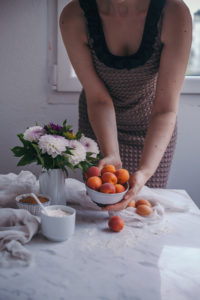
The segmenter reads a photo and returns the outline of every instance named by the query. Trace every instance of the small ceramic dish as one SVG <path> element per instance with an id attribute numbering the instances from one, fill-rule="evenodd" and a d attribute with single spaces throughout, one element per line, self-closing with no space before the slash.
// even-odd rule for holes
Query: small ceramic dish
<path id="1" fill-rule="evenodd" d="M 57 216 L 47 215 L 43 210 L 41 213 L 41 224 L 42 234 L 47 238 L 50 240 L 57 242 L 61 242 L 66 240 L 74 234 L 75 226 L 75 222 L 76 210 L 68 206 L 60 205 L 52 205 L 48 207 L 47 206 L 47 210 L 50 214 L 53 211 L 60 210 L 65 213 L 67 214 L 63 216 Z"/>
<path id="2" fill-rule="evenodd" d="M 28 194 L 22 194 L 17 196 L 16 199 L 16 204 L 19 209 L 23 209 L 27 210 L 32 214 L 38 216 L 40 216 L 42 208 L 40 206 L 33 198 L 30 193 L 26 193 Z M 51 202 L 51 200 L 49 196 L 41 194 L 36 194 L 36 195 L 45 207 L 49 206 Z M 46 200 L 46 201 L 43 200 L 47 199 Z M 33 202 L 35 203 L 32 203 Z"/>
<path id="3" fill-rule="evenodd" d="M 127 192 L 129 188 L 128 182 L 126 185 L 126 190 L 123 192 L 119 193 L 115 193 L 111 194 L 99 192 L 94 190 L 90 188 L 86 185 L 86 189 L 88 194 L 93 202 L 94 202 L 100 206 L 104 206 L 118 203 L 119 202 L 122 200 L 124 196 Z"/>

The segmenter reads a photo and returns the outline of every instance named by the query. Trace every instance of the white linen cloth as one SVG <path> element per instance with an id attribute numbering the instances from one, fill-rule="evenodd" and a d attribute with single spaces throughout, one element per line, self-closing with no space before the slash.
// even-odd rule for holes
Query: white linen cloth
<path id="1" fill-rule="evenodd" d="M 29 171 L 21 171 L 18 175 L 13 173 L 5 174 L 0 174 L 0 208 L 3 207 L 16 207 L 15 200 L 16 196 L 22 194 L 32 192 L 37 192 L 38 188 L 38 183 L 36 178 L 34 174 Z"/>
<path id="2" fill-rule="evenodd" d="M 23 245 L 29 242 L 32 238 L 34 234 L 38 231 L 39 225 L 39 221 L 36 217 L 32 215 L 26 210 L 18 209 L 14 209 L 16 206 L 15 200 L 16 196 L 25 193 L 38 192 L 39 188 L 38 182 L 34 174 L 29 171 L 21 171 L 18 175 L 13 173 L 5 174 L 0 174 L 0 252 L 0 267 L 9 267 L 22 265 L 22 266 L 31 264 L 32 257 L 31 254 Z"/>
<path id="3" fill-rule="evenodd" d="M 29 242 L 39 229 L 39 222 L 38 218 L 30 214 L 28 211 L 20 209 L 12 209 L 8 207 L 15 207 L 15 197 L 20 194 L 33 192 L 37 193 L 39 190 L 39 184 L 34 175 L 28 171 L 21 171 L 19 175 L 12 173 L 4 175 L 0 175 L 0 207 L 7 207 L 7 208 L 0 208 L 0 266 L 7 264 L 7 266 L 13 266 L 13 261 L 10 257 L 16 258 L 25 264 L 30 264 L 31 260 L 31 255 L 27 249 L 23 245 Z M 163 189 L 154 189 L 144 186 L 136 198 L 137 199 L 144 198 L 150 201 L 153 207 L 153 213 L 149 216 L 143 217 L 135 213 L 136 209 L 131 207 L 118 212 L 110 212 L 109 215 L 118 215 L 122 217 L 126 226 L 141 227 L 147 224 L 150 224 L 160 222 L 163 218 L 165 211 L 166 210 L 174 212 L 185 212 L 189 210 L 188 203 L 183 203 L 183 199 L 180 195 L 168 190 L 165 191 L 165 196 L 163 196 Z M 83 209 L 89 209 L 101 211 L 100 207 L 94 203 L 86 193 L 85 184 L 75 179 L 70 178 L 65 180 L 66 192 L 66 200 L 68 204 L 78 204 Z M 180 201 L 174 201 L 179 198 Z"/>
<path id="4" fill-rule="evenodd" d="M 40 223 L 37 217 L 31 215 L 28 211 L 23 209 L 1 208 L 0 211 L 0 251 L 5 250 L 0 253 L 0 266 L 5 266 L 9 267 L 15 264 L 15 259 L 19 259 L 21 261 L 21 265 L 29 265 L 31 262 L 31 254 L 23 245 L 29 242 L 32 238 L 38 231 Z"/>
<path id="5" fill-rule="evenodd" d="M 167 195 L 163 196 L 162 189 L 155 189 L 144 186 L 138 194 L 135 200 L 138 200 L 143 198 L 149 200 L 152 205 L 153 213 L 150 215 L 145 217 L 141 216 L 136 213 L 136 208 L 129 207 L 121 211 L 115 211 L 109 212 L 109 216 L 117 215 L 122 217 L 124 221 L 127 226 L 140 227 L 144 226 L 146 224 L 152 224 L 160 222 L 163 218 L 165 210 L 173 212 L 186 212 L 190 209 L 188 203 L 184 203 L 182 199 L 181 195 L 175 193 L 171 191 L 166 190 L 166 194 Z M 66 188 L 67 202 L 72 203 L 79 204 L 82 208 L 86 209 L 101 210 L 99 206 L 94 203 L 86 193 L 85 184 L 75 179 L 68 178 L 70 179 L 66 179 Z M 178 198 L 182 201 L 174 201 L 178 199 Z"/>

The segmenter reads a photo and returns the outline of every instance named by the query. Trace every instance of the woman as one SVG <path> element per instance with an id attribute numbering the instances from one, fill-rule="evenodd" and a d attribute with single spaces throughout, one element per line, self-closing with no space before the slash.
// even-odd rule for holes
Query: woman
<path id="1" fill-rule="evenodd" d="M 114 164 L 118 169 L 122 166 L 131 172 L 130 189 L 123 200 L 118 204 L 107 206 L 105 210 L 120 210 L 126 208 L 128 204 L 145 184 L 149 186 L 162 188 L 166 187 L 167 181 L 176 141 L 176 118 L 178 107 L 178 102 L 190 51 L 192 35 L 192 24 L 189 10 L 182 0 L 73 0 L 63 10 L 60 17 L 60 25 L 62 37 L 70 59 L 83 88 L 80 98 L 79 107 L 79 129 L 87 135 L 97 139 L 103 156 L 99 164 L 100 169 L 107 164 Z"/>

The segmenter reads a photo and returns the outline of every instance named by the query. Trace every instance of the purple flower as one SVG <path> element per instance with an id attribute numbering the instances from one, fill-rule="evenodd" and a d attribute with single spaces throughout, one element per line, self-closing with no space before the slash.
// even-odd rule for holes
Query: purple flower
<path id="1" fill-rule="evenodd" d="M 54 124 L 55 123 L 51 123 L 49 124 L 52 129 L 58 132 L 62 131 L 62 126 Z"/>

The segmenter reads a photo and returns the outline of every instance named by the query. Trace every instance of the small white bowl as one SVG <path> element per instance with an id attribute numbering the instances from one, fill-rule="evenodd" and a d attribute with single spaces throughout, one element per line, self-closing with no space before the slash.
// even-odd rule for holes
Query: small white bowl
<path id="1" fill-rule="evenodd" d="M 88 194 L 93 202 L 94 202 L 100 205 L 100 206 L 104 206 L 118 203 L 119 202 L 122 200 L 124 196 L 127 192 L 129 188 L 129 186 L 127 183 L 127 187 L 125 191 L 121 193 L 115 193 L 111 194 L 99 192 L 94 190 L 90 188 L 86 185 L 86 189 Z"/>
<path id="2" fill-rule="evenodd" d="M 28 197 L 32 197 L 33 196 L 29 193 L 26 194 L 22 194 L 17 196 L 15 200 L 16 200 L 16 204 L 19 209 L 23 209 L 27 210 L 32 214 L 38 216 L 40 216 L 41 212 L 42 209 L 38 203 L 33 204 L 29 203 L 26 203 L 19 201 Z M 49 196 L 41 194 L 36 194 L 37 198 L 39 196 L 48 199 L 48 201 L 41 204 L 46 207 L 50 205 L 51 200 Z"/>
<path id="3" fill-rule="evenodd" d="M 42 234 L 47 238 L 50 240 L 57 242 L 61 242 L 66 240 L 74 234 L 75 226 L 75 219 L 76 213 L 75 209 L 72 208 L 68 206 L 60 205 L 52 205 L 48 207 L 47 206 L 47 210 L 54 210 L 59 209 L 68 213 L 70 214 L 65 216 L 60 217 L 54 216 L 50 216 L 46 215 L 44 211 L 41 211 L 41 224 Z"/>

